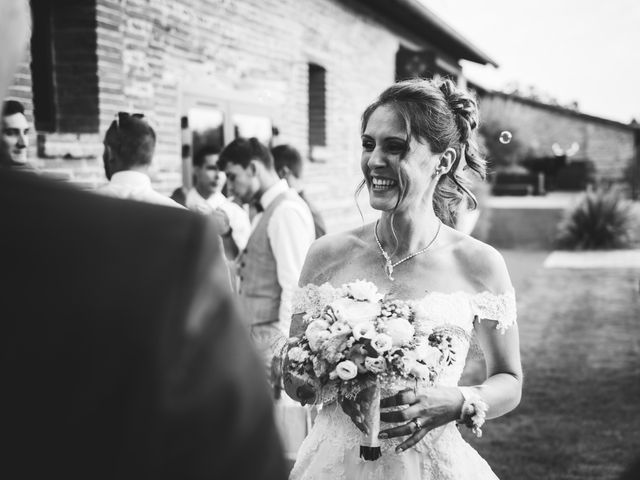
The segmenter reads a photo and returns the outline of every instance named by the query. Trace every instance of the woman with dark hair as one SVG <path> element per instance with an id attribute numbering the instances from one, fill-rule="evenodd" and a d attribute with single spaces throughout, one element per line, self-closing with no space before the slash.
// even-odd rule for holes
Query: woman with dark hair
<path id="1" fill-rule="evenodd" d="M 285 385 L 289 396 L 303 403 L 323 404 L 313 428 L 301 447 L 290 478 L 337 479 L 495 479 L 492 469 L 462 437 L 456 426 L 469 426 L 479 436 L 483 420 L 498 417 L 515 408 L 520 401 L 522 380 L 514 291 L 502 256 L 493 248 L 453 228 L 462 202 L 476 203 L 464 177 L 473 172 L 483 178 L 486 164 L 477 152 L 473 139 L 478 125 L 478 108 L 472 96 L 449 80 L 415 80 L 401 82 L 389 87 L 364 112 L 362 122 L 362 189 L 367 189 L 371 206 L 381 212 L 377 222 L 347 232 L 322 237 L 311 246 L 300 280 L 301 290 L 295 303 L 290 337 L 300 336 L 307 327 L 304 315 L 318 300 L 311 292 L 322 286 L 324 294 L 361 278 L 373 283 L 386 298 L 407 301 L 413 306 L 422 331 L 437 328 L 448 331 L 455 355 L 433 382 L 403 381 L 382 391 L 380 440 L 382 456 L 374 462 L 359 459 L 358 446 L 363 432 L 369 430 L 361 400 L 326 394 L 317 384 L 288 375 Z M 471 339 L 476 337 L 485 354 L 488 378 L 479 385 L 458 387 Z"/>

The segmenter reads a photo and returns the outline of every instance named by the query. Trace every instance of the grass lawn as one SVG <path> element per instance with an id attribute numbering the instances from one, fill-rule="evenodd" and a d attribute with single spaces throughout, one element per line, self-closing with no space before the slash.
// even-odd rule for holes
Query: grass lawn
<path id="1" fill-rule="evenodd" d="M 482 439 L 464 435 L 486 459 L 502 480 L 553 479 L 615 479 L 635 456 L 640 456 L 640 300 L 639 289 L 640 271 L 590 270 L 545 270 L 539 267 L 539 254 L 522 252 L 504 252 L 517 290 L 522 357 L 525 376 L 523 400 L 514 412 L 488 423 Z M 476 361 L 467 373 L 468 380 L 477 375 Z"/>

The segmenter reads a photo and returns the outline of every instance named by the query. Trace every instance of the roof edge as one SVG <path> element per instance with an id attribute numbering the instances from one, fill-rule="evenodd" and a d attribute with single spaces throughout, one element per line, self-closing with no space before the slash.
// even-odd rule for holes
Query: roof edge
<path id="1" fill-rule="evenodd" d="M 611 126 L 620 127 L 635 131 L 640 130 L 640 126 L 635 125 L 631 123 L 625 123 L 618 121 L 585 113 L 558 105 L 553 105 L 536 100 L 511 93 L 507 93 L 495 90 L 486 90 L 483 96 L 495 96 L 514 100 L 526 104 L 543 108 L 549 110 L 605 124 Z"/>
<path id="2" fill-rule="evenodd" d="M 473 44 L 466 38 L 432 11 L 428 7 L 418 0 L 392 0 L 410 13 L 415 15 L 431 28 L 436 30 L 448 37 L 462 50 L 467 52 L 469 58 L 463 58 L 474 62 L 487 65 L 491 65 L 497 68 L 499 65 L 494 59 Z"/>

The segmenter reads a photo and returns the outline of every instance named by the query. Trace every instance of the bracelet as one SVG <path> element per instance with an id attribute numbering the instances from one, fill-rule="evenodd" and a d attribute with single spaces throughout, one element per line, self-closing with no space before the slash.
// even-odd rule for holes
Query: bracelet
<path id="1" fill-rule="evenodd" d="M 482 430 L 481 428 L 485 422 L 488 406 L 476 392 L 473 388 L 467 387 L 458 387 L 464 399 L 460 417 L 458 422 L 463 424 L 470 428 L 475 435 L 479 438 L 482 436 Z"/>

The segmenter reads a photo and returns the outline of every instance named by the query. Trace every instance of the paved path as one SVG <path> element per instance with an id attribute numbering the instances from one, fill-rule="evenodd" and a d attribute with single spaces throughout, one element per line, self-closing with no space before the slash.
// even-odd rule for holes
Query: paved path
<path id="1" fill-rule="evenodd" d="M 595 251 L 554 251 L 547 257 L 544 263 L 544 268 L 596 269 L 626 269 L 631 268 L 640 269 L 640 249 L 631 249 L 629 250 Z"/>

